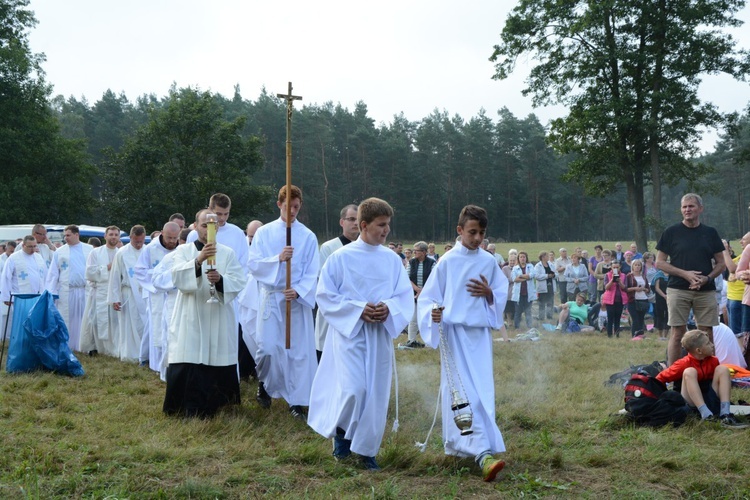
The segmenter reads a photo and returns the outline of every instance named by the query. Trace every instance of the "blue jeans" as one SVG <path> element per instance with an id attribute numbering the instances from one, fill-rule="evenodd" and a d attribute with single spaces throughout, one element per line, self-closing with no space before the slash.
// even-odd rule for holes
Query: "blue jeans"
<path id="1" fill-rule="evenodd" d="M 735 300 L 727 300 L 727 307 L 729 315 L 729 325 L 734 334 L 737 335 L 743 332 L 742 325 L 743 327 L 743 305 L 741 301 Z"/>
<path id="2" fill-rule="evenodd" d="M 528 296 L 521 295 L 515 305 L 514 320 L 514 326 L 517 330 L 520 326 L 521 318 L 521 314 L 525 312 L 526 323 L 526 327 L 531 328 L 532 324 L 531 307 L 532 303 L 528 301 Z"/>
<path id="3" fill-rule="evenodd" d="M 743 333 L 746 332 L 750 332 L 750 306 L 742 304 L 742 329 Z"/>

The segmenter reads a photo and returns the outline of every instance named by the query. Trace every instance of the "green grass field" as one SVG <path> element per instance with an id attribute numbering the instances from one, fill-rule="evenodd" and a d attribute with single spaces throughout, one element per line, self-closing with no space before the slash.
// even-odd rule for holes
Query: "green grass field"
<path id="1" fill-rule="evenodd" d="M 453 498 L 457 497 L 694 498 L 750 498 L 750 466 L 744 455 L 750 436 L 745 430 L 726 430 L 715 424 L 691 422 L 680 428 L 651 429 L 635 427 L 614 415 L 622 406 L 623 390 L 602 384 L 612 374 L 632 364 L 664 359 L 665 342 L 612 339 L 593 334 L 544 334 L 541 342 L 494 342 L 494 356 L 497 420 L 508 449 L 503 458 L 509 463 L 494 483 L 484 483 L 473 461 L 444 457 L 440 437 L 440 421 L 423 454 L 414 445 L 424 440 L 432 419 L 439 376 L 439 353 L 430 349 L 396 352 L 400 386 L 400 430 L 390 433 L 394 401 L 379 459 L 383 472 L 367 473 L 353 465 L 336 463 L 331 456 L 331 443 L 288 415 L 286 405 L 276 400 L 268 412 L 254 402 L 255 383 L 242 383 L 243 403 L 207 421 L 167 418 L 160 411 L 165 388 L 153 372 L 103 356 L 81 359 L 87 374 L 79 380 L 45 373 L 11 375 L 0 373 L 0 498 L 304 498 Z M 734 389 L 733 398 L 750 399 L 744 390 Z"/>

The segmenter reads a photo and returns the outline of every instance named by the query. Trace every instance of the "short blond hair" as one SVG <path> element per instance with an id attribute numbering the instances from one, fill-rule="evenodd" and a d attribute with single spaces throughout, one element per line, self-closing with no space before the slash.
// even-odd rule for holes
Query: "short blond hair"
<path id="1" fill-rule="evenodd" d="M 685 333 L 681 341 L 681 345 L 689 352 L 693 351 L 698 348 L 702 347 L 710 342 L 709 338 L 706 332 L 697 329 L 695 330 L 691 330 Z"/>

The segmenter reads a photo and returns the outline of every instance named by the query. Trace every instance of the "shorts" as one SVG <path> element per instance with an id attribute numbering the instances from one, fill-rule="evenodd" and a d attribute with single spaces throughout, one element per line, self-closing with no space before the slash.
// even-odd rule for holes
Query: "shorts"
<path id="1" fill-rule="evenodd" d="M 695 321 L 698 326 L 711 327 L 719 325 L 719 319 L 715 291 L 699 291 L 668 288 L 667 293 L 668 321 L 669 326 L 683 326 L 687 325 L 690 311 L 692 309 L 695 317 Z"/>
<path id="2" fill-rule="evenodd" d="M 715 415 L 720 415 L 720 398 L 714 390 L 712 386 L 712 380 L 706 380 L 699 383 L 704 400 L 704 402 L 710 411 Z"/>

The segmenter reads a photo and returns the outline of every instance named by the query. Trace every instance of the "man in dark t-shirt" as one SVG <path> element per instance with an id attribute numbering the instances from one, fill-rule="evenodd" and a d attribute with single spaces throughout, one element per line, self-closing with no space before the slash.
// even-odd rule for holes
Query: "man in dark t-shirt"
<path id="1" fill-rule="evenodd" d="M 713 326 L 718 325 L 718 312 L 715 294 L 714 279 L 724 271 L 723 244 L 717 232 L 714 228 L 701 224 L 700 217 L 704 207 L 700 196 L 692 192 L 683 196 L 681 202 L 682 222 L 669 227 L 663 232 L 657 244 L 657 267 L 669 275 L 667 290 L 667 305 L 671 335 L 668 346 L 668 364 L 672 365 L 681 355 L 681 340 L 686 331 L 687 319 L 692 308 L 699 328 L 707 333 L 713 342 Z"/>

